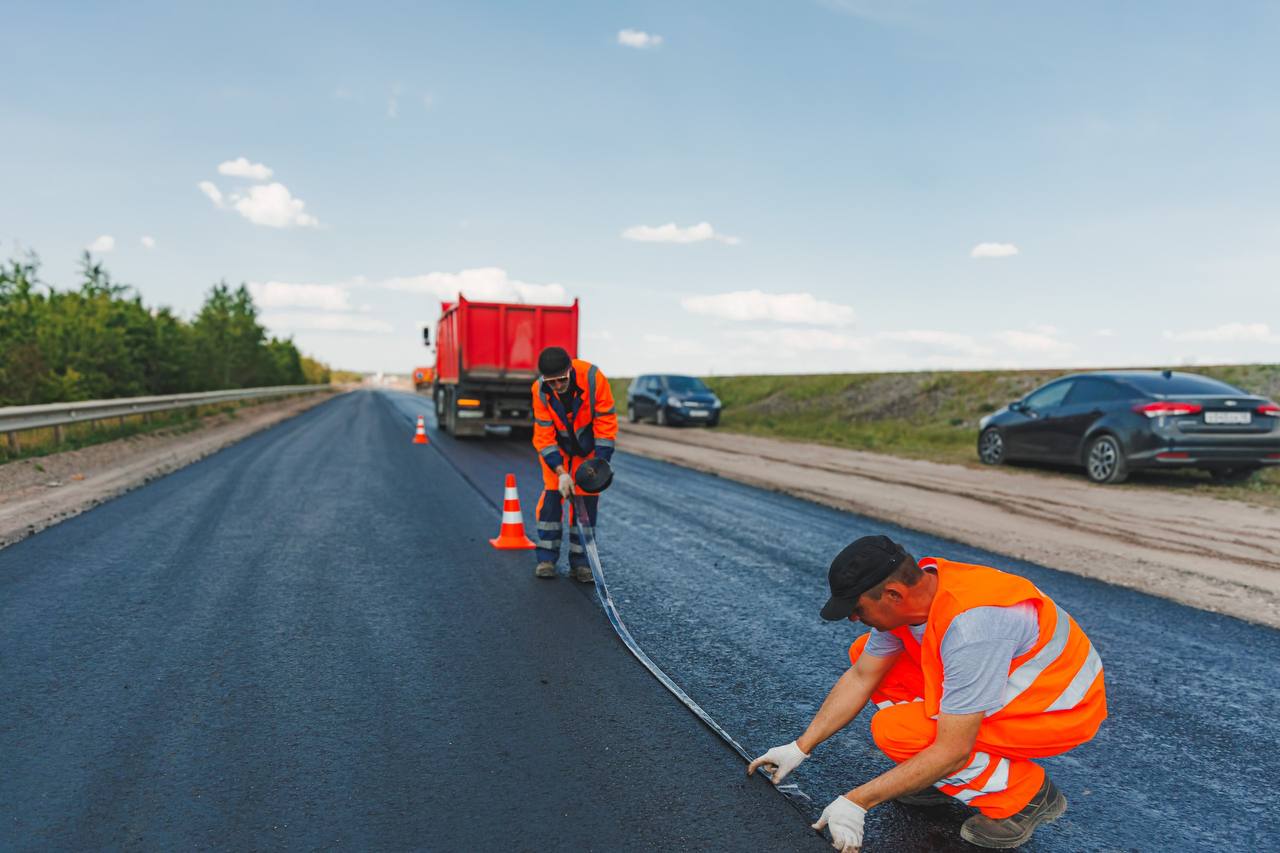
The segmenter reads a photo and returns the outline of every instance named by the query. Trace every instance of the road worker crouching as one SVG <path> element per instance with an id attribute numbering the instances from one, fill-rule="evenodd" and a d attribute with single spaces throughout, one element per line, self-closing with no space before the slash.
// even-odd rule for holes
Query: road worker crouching
<path id="1" fill-rule="evenodd" d="M 588 584 L 593 579 L 585 548 L 574 525 L 572 495 L 580 495 L 587 516 L 582 526 L 593 531 L 597 520 L 599 493 L 612 477 L 607 464 L 613 455 L 618 424 L 610 383 L 598 367 L 580 359 L 572 359 L 564 348 L 550 347 L 541 352 L 538 362 L 540 377 L 532 386 L 534 425 L 533 444 L 540 457 L 545 489 L 537 505 L 537 563 L 534 574 L 540 578 L 555 578 L 563 534 L 563 503 L 570 503 L 570 532 L 569 561 L 572 578 Z M 587 459 L 602 460 L 606 465 L 582 467 Z M 597 467 L 606 472 L 603 479 L 597 476 Z M 581 483 L 595 484 L 591 490 L 584 489 Z"/>
<path id="2" fill-rule="evenodd" d="M 836 556 L 829 569 L 830 598 L 820 613 L 825 620 L 861 621 L 872 628 L 849 648 L 850 668 L 839 678 L 805 732 L 793 742 L 770 750 L 749 764 L 748 773 L 769 767 L 777 785 L 821 743 L 853 720 L 869 700 L 878 706 L 870 727 L 875 744 L 898 765 L 827 805 L 814 829 L 829 829 L 836 850 L 857 851 L 862 843 L 865 812 L 888 800 L 921 807 L 957 800 L 979 810 L 960 827 L 966 841 L 988 848 L 1013 848 L 1027 842 L 1038 825 L 1055 820 L 1066 810 L 1066 799 L 1032 759 L 1061 754 L 1092 739 L 1107 714 L 1103 672 L 1099 654 L 1074 619 L 1027 579 L 994 569 L 933 558 L 915 559 L 886 536 L 868 536 L 855 541 Z"/>

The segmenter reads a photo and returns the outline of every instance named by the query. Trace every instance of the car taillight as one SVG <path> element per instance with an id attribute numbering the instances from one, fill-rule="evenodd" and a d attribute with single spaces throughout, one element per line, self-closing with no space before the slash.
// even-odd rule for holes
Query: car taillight
<path id="1" fill-rule="evenodd" d="M 1268 402 L 1257 407 L 1257 412 L 1262 415 L 1277 417 L 1280 417 L 1280 405 L 1273 402 Z"/>
<path id="2" fill-rule="evenodd" d="M 1135 406 L 1134 411 L 1149 418 L 1154 418 L 1166 416 L 1180 416 L 1200 413 L 1203 407 L 1198 404 L 1183 402 L 1160 401 Z"/>

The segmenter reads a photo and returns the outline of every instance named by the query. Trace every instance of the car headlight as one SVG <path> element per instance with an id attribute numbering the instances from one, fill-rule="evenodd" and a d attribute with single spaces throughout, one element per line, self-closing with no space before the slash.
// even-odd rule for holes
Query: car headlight
<path id="1" fill-rule="evenodd" d="M 718 409 L 722 407 L 722 402 L 717 398 L 713 398 L 712 407 Z"/>
<path id="2" fill-rule="evenodd" d="M 674 406 L 683 406 L 683 401 L 678 397 L 670 396 L 666 399 L 668 404 Z"/>

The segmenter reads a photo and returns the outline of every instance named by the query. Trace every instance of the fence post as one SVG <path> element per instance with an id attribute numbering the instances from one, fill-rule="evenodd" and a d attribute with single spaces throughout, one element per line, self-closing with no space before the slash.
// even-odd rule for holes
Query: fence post
<path id="1" fill-rule="evenodd" d="M 18 433 L 19 432 L 13 431 L 7 433 L 8 443 L 11 452 L 17 454 L 21 452 L 21 446 Z"/>
<path id="2" fill-rule="evenodd" d="M 54 436 L 55 444 L 60 445 L 64 442 L 64 429 L 63 425 L 59 424 L 54 426 Z"/>

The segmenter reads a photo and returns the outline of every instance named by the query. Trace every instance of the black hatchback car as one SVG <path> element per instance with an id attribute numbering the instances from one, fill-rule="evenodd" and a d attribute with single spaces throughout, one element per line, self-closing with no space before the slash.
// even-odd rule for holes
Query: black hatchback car
<path id="1" fill-rule="evenodd" d="M 1069 375 L 1051 382 L 981 420 L 977 451 L 982 462 L 993 465 L 1015 460 L 1083 465 L 1089 479 L 1099 483 L 1120 483 L 1133 469 L 1190 467 L 1208 470 L 1217 480 L 1244 480 L 1266 465 L 1280 465 L 1280 405 L 1200 374 L 1169 371 L 1119 371 Z"/>
<path id="2" fill-rule="evenodd" d="M 627 392 L 627 419 L 633 423 L 643 419 L 652 419 L 657 425 L 703 424 L 710 427 L 718 426 L 722 407 L 721 401 L 702 381 L 694 377 L 680 375 L 653 374 L 639 376 L 632 381 Z"/>

